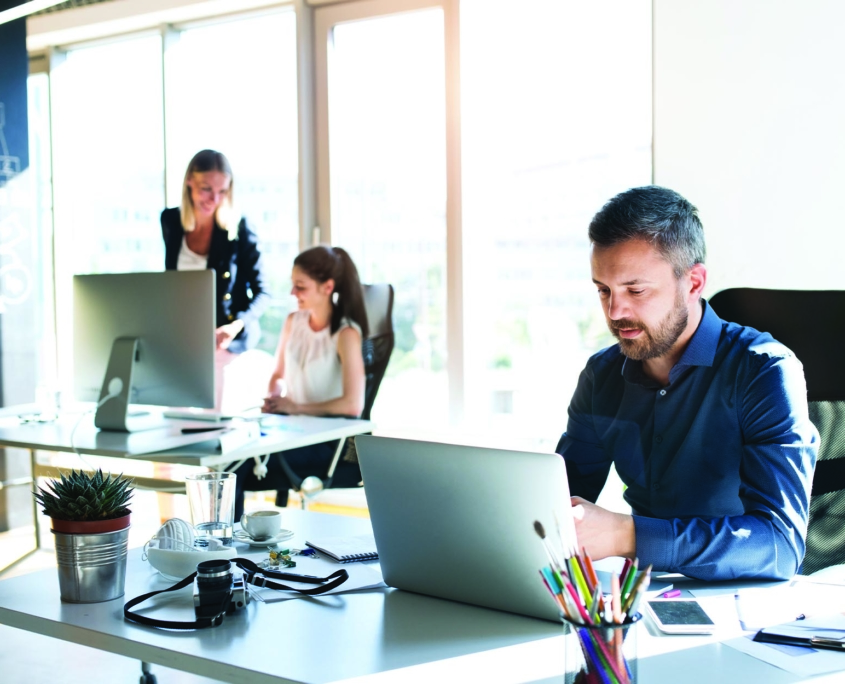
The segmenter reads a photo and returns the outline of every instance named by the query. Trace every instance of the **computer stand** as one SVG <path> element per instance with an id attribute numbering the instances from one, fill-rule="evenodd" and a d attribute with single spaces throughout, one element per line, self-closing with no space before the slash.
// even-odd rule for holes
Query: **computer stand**
<path id="1" fill-rule="evenodd" d="M 96 411 L 94 423 L 98 429 L 126 432 L 133 432 L 161 428 L 167 425 L 166 419 L 159 413 L 148 411 L 132 413 L 129 407 L 129 400 L 133 386 L 132 379 L 134 364 L 137 359 L 139 338 L 121 337 L 114 341 Z"/>

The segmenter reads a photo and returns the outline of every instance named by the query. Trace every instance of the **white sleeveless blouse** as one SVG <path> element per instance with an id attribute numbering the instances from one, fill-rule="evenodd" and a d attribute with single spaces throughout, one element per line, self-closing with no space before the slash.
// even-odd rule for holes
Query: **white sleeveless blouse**
<path id="1" fill-rule="evenodd" d="M 284 379 L 288 397 L 296 403 L 318 403 L 338 398 L 343 395 L 342 368 L 338 352 L 338 338 L 340 331 L 347 327 L 352 327 L 361 334 L 360 327 L 348 318 L 341 319 L 339 330 L 332 335 L 330 325 L 319 331 L 313 331 L 309 324 L 310 314 L 308 310 L 294 312 L 291 323 L 291 332 L 284 353 Z"/>

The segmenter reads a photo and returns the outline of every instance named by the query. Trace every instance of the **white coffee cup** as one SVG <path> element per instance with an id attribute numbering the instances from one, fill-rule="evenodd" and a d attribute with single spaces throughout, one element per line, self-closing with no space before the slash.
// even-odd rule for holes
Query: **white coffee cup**
<path id="1" fill-rule="evenodd" d="M 251 537 L 256 540 L 268 539 L 278 535 L 281 528 L 281 512 L 276 510 L 260 510 L 242 514 L 240 521 L 242 529 Z"/>

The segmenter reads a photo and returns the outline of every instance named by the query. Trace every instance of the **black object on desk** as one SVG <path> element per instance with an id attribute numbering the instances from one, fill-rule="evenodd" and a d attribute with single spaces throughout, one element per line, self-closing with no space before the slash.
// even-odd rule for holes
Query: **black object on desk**
<path id="1" fill-rule="evenodd" d="M 207 427 L 192 427 L 182 428 L 181 433 L 184 434 L 190 434 L 224 430 L 228 428 L 225 426 L 209 426 Z"/>
<path id="2" fill-rule="evenodd" d="M 752 639 L 757 642 L 777 644 L 811 648 L 841 651 L 845 652 L 845 630 L 825 628 L 820 626 L 816 629 L 803 629 L 798 627 L 793 623 L 770 627 L 759 630 Z"/>

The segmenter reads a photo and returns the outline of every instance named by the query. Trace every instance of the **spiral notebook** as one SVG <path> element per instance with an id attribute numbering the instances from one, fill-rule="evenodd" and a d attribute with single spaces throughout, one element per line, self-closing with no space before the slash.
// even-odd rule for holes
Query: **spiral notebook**
<path id="1" fill-rule="evenodd" d="M 336 537 L 327 537 L 314 541 L 306 541 L 306 545 L 333 558 L 340 563 L 370 560 L 377 560 L 378 556 L 375 541 L 372 535 Z"/>

